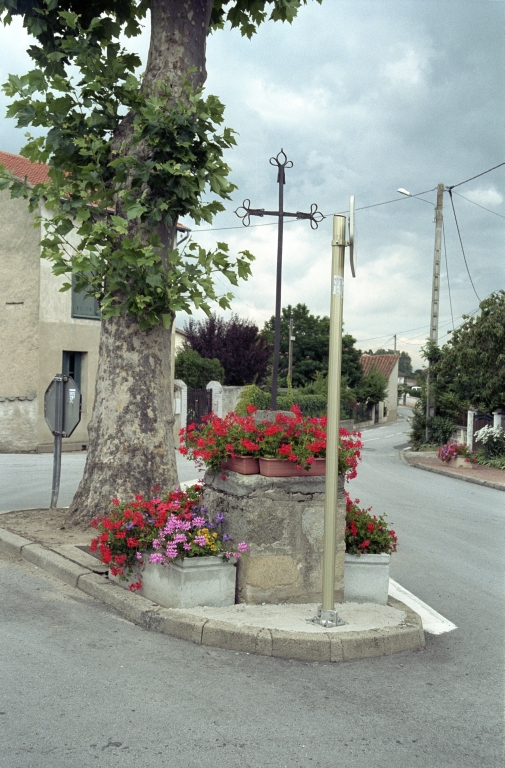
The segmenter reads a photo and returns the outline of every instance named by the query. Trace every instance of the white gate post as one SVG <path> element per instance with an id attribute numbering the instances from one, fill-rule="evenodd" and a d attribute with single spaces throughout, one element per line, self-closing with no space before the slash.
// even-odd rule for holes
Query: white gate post
<path id="1" fill-rule="evenodd" d="M 475 416 L 477 413 L 476 409 L 470 408 L 467 413 L 467 446 L 470 451 L 473 451 L 474 445 L 474 426 Z"/>
<path id="2" fill-rule="evenodd" d="M 180 427 L 185 429 L 187 426 L 187 385 L 181 380 L 174 380 L 174 388 L 179 389 L 180 393 Z"/>
<path id="3" fill-rule="evenodd" d="M 222 418 L 223 416 L 223 387 L 218 381 L 212 381 L 207 384 L 206 389 L 210 389 L 212 392 L 212 410 L 215 415 Z"/>
<path id="4" fill-rule="evenodd" d="M 498 409 L 492 412 L 493 418 L 493 427 L 495 428 L 497 427 L 502 428 L 504 411 L 502 409 Z"/>

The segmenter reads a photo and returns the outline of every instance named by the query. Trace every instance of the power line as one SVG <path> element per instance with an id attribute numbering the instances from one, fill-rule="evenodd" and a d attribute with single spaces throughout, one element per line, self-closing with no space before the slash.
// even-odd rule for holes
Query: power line
<path id="1" fill-rule="evenodd" d="M 465 264 L 470 281 L 475 294 L 479 302 L 481 301 L 478 295 L 476 290 L 469 270 L 465 253 L 463 245 L 460 231 L 453 200 L 452 192 L 452 188 L 448 189 L 452 207 L 458 234 L 462 251 Z"/>
<path id="2" fill-rule="evenodd" d="M 463 199 L 477 206 L 478 207 L 491 213 L 502 218 L 505 218 L 505 216 L 492 210 L 485 207 L 464 196 L 459 193 L 454 193 Z"/>
<path id="3" fill-rule="evenodd" d="M 464 181 L 458 183 L 446 188 L 449 192 L 456 187 L 467 183 L 496 169 L 504 165 L 505 165 L 505 161 L 499 164 Z"/>
<path id="4" fill-rule="evenodd" d="M 446 188 L 449 193 L 456 187 L 463 185 L 500 167 L 505 165 L 505 161 L 495 166 L 466 180 Z M 354 210 L 358 211 L 365 210 L 401 201 L 406 197 L 400 197 L 377 203 L 359 207 Z M 214 228 L 209 228 L 193 230 L 193 235 L 200 232 L 223 231 L 239 229 L 244 229 L 243 225 Z M 277 221 L 250 225 L 247 229 L 259 227 L 277 226 Z M 410 195 L 410 197 L 417 197 L 435 190 L 436 186 L 434 188 Z M 478 204 L 474 204 L 487 210 L 491 213 L 505 218 L 505 217 Z M 298 219 L 285 220 L 285 223 L 292 223 Z M 324 214 L 325 219 L 333 214 Z M 463 198 L 470 202 L 474 202 L 467 198 Z M 339 213 L 347 213 L 347 210 Z"/>
<path id="5" fill-rule="evenodd" d="M 365 206 L 358 207 L 354 210 L 359 211 L 381 206 L 392 203 L 403 201 L 406 197 L 399 197 L 393 199 Z M 201 232 L 224 231 L 227 230 L 244 229 L 244 225 L 237 225 L 239 226 L 234 226 L 215 228 L 208 228 L 193 230 L 193 234 L 197 234 Z M 246 228 L 249 229 L 260 227 L 277 226 L 277 221 L 258 224 L 251 224 Z M 417 197 L 432 191 L 437 188 L 435 188 L 411 195 L 411 197 Z M 295 218 L 293 219 L 286 219 L 284 223 L 292 223 L 299 220 Z M 346 210 L 334 215 L 342 215 L 349 212 Z M 325 218 L 327 218 L 335 214 L 331 214 L 323 214 Z"/>

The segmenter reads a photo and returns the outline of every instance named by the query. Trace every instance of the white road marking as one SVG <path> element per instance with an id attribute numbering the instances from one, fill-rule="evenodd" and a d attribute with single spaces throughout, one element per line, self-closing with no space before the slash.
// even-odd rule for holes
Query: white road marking
<path id="1" fill-rule="evenodd" d="M 438 635 L 455 630 L 457 627 L 454 623 L 444 617 L 428 605 L 390 578 L 388 591 L 390 596 L 403 602 L 415 611 L 421 617 L 424 631 L 434 635 Z"/>
<path id="2" fill-rule="evenodd" d="M 198 479 L 188 481 L 184 481 L 179 484 L 180 489 L 184 491 L 189 487 L 194 485 L 198 483 Z"/>

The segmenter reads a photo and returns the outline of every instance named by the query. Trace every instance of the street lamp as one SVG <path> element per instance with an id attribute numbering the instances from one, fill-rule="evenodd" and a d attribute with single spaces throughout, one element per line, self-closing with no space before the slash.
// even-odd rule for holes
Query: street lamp
<path id="1" fill-rule="evenodd" d="M 442 229 L 443 218 L 442 215 L 444 184 L 440 183 L 437 189 L 437 202 L 436 206 L 430 201 L 416 195 L 413 195 L 403 188 L 398 189 L 399 193 L 428 203 L 435 207 L 435 225 L 436 223 L 433 269 L 432 292 L 430 328 L 430 340 L 434 345 L 438 344 L 439 295 L 440 268 Z M 431 415 L 434 415 L 435 403 L 430 404 L 430 362 L 428 359 L 428 369 L 426 387 L 426 425 L 425 438 L 428 443 L 429 437 L 428 421 Z"/>

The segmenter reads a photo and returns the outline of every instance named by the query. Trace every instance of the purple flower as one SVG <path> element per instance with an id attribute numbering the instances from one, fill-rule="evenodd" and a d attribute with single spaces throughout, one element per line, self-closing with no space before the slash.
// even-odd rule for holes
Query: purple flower
<path id="1" fill-rule="evenodd" d="M 228 542 L 226 541 L 231 541 L 231 537 L 226 534 L 223 534 L 222 539 L 223 541 Z"/>
<path id="2" fill-rule="evenodd" d="M 128 523 L 130 524 L 126 524 L 125 528 L 127 529 L 125 530 L 131 530 L 134 526 L 134 524 L 132 523 Z"/>
<path id="3" fill-rule="evenodd" d="M 219 524 L 223 523 L 225 521 L 225 517 L 224 513 L 220 512 L 217 512 L 215 519 L 216 523 Z"/>

